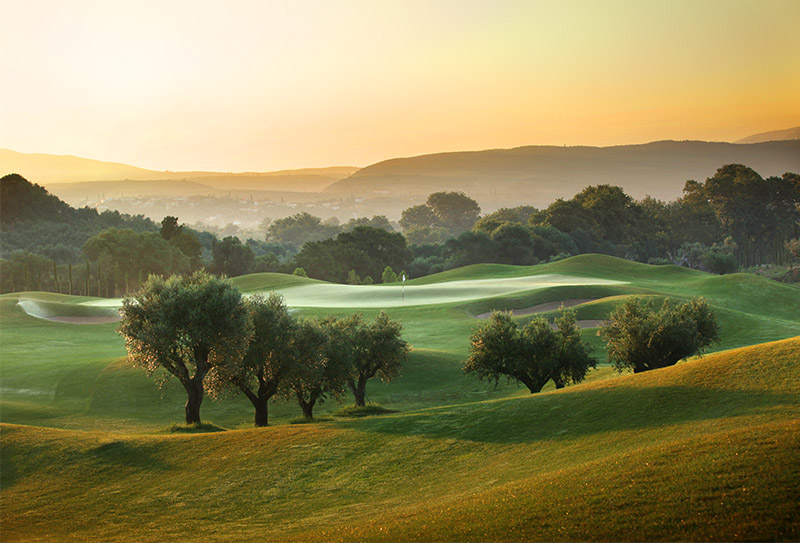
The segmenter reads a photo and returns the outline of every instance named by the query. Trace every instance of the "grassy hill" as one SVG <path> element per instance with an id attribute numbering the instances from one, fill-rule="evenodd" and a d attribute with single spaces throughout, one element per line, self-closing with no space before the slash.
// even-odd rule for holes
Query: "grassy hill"
<path id="1" fill-rule="evenodd" d="M 705 180 L 724 164 L 737 163 L 746 164 L 764 176 L 800 171 L 800 140 L 746 144 L 717 143 L 693 141 L 664 141 L 645 144 L 608 147 L 569 147 L 537 146 L 470 152 L 443 153 L 388 160 L 363 168 L 348 178 L 333 184 L 325 192 L 348 193 L 368 197 L 377 193 L 409 198 L 426 196 L 432 192 L 444 190 L 461 190 L 478 201 L 485 210 L 517 206 L 522 202 L 542 207 L 561 197 L 569 198 L 589 185 L 608 184 L 620 186 L 633 197 L 640 198 L 649 195 L 665 200 L 672 200 L 680 196 L 686 179 Z"/>
<path id="2" fill-rule="evenodd" d="M 672 266 L 649 266 L 598 255 L 586 255 L 540 266 L 478 265 L 408 282 L 404 303 L 400 284 L 356 288 L 278 274 L 254 274 L 233 280 L 246 293 L 279 290 L 289 301 L 318 299 L 317 305 L 295 304 L 296 313 L 307 316 L 361 312 L 370 319 L 379 309 L 368 302 L 380 297 L 391 318 L 403 321 L 405 339 L 415 347 L 400 379 L 388 385 L 370 381 L 367 397 L 399 412 L 361 419 L 340 419 L 308 425 L 285 424 L 300 412 L 291 402 L 271 406 L 271 428 L 251 429 L 252 407 L 241 397 L 203 404 L 202 417 L 232 431 L 191 435 L 166 433 L 167 426 L 182 419 L 184 392 L 177 384 L 160 391 L 151 379 L 125 362 L 123 343 L 111 324 L 83 325 L 54 322 L 40 317 L 108 315 L 118 302 L 35 292 L 0 296 L 0 433 L 0 518 L 3 541 L 112 540 L 116 541 L 345 540 L 796 540 L 800 535 L 800 469 L 796 461 L 800 448 L 800 289 L 747 275 L 716 276 Z M 503 382 L 496 388 L 464 375 L 460 368 L 478 313 L 494 308 L 520 308 L 565 299 L 597 299 L 575 307 L 582 319 L 602 318 L 615 304 L 632 294 L 679 299 L 704 294 L 720 317 L 722 340 L 717 353 L 648 374 L 620 375 L 603 363 L 583 384 L 556 391 L 550 385 L 537 396 Z M 603 355 L 594 329 L 586 329 L 584 335 Z M 328 401 L 316 414 L 329 416 L 339 405 Z"/>
<path id="3" fill-rule="evenodd" d="M 202 538 L 209 541 L 302 540 L 732 540 L 793 540 L 798 537 L 800 470 L 796 461 L 800 446 L 800 373 L 796 359 L 800 340 L 794 339 L 717 354 L 662 370 L 576 386 L 559 392 L 457 405 L 367 419 L 186 436 L 125 435 L 2 425 L 3 540 L 77 540 L 160 541 Z"/>

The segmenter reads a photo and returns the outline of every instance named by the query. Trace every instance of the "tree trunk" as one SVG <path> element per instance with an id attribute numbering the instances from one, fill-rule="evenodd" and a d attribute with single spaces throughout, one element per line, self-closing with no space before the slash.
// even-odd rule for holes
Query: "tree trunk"
<path id="1" fill-rule="evenodd" d="M 365 407 L 366 389 L 366 383 L 368 379 L 365 375 L 361 374 L 360 373 L 357 384 L 353 379 L 348 379 L 347 384 L 355 398 L 355 407 Z"/>
<path id="2" fill-rule="evenodd" d="M 298 403 L 300 406 L 304 417 L 308 419 L 313 419 L 313 409 L 317 399 L 317 394 L 315 393 L 310 394 L 308 402 L 305 399 L 302 393 L 298 391 L 297 393 Z"/>
<path id="3" fill-rule="evenodd" d="M 260 382 L 259 387 L 258 394 L 253 393 L 248 387 L 239 387 L 252 403 L 255 411 L 254 420 L 255 427 L 264 427 L 268 426 L 268 401 L 277 391 L 277 384 Z"/>
<path id="4" fill-rule="evenodd" d="M 183 385 L 187 393 L 187 400 L 185 406 L 185 420 L 186 424 L 201 424 L 200 413 L 200 408 L 203 398 L 204 393 L 202 380 L 193 379 Z"/>
<path id="5" fill-rule="evenodd" d="M 257 427 L 264 427 L 268 426 L 268 403 L 265 399 L 265 401 L 254 404 L 255 409 L 254 424 Z"/>
<path id="6" fill-rule="evenodd" d="M 560 389 L 564 388 L 566 384 L 564 379 L 560 376 L 556 375 L 552 379 L 555 385 L 556 389 Z"/>
<path id="7" fill-rule="evenodd" d="M 543 387 L 549 379 L 549 377 L 543 382 L 538 381 L 532 378 L 525 376 L 521 376 L 516 378 L 525 385 L 529 390 L 531 394 L 538 393 Z"/>

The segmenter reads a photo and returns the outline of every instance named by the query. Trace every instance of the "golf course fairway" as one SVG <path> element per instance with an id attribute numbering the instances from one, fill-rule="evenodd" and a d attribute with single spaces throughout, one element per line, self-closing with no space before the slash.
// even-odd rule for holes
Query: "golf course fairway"
<path id="1" fill-rule="evenodd" d="M 31 292 L 0 295 L 0 540 L 5 541 L 307 541 L 798 540 L 800 529 L 800 288 L 744 274 L 717 276 L 673 266 L 650 266 L 599 255 L 585 255 L 538 266 L 476 265 L 393 285 L 349 286 L 278 274 L 255 274 L 232 279 L 244 294 L 280 292 L 299 317 L 360 314 L 372 319 L 381 308 L 403 324 L 403 337 L 413 349 L 400 378 L 388 384 L 370 380 L 367 398 L 397 412 L 364 418 L 332 417 L 340 405 L 330 401 L 320 406 L 317 424 L 288 424 L 300 411 L 291 401 L 278 402 L 270 408 L 270 428 L 253 429 L 251 403 L 239 396 L 203 403 L 201 415 L 225 432 L 175 433 L 168 428 L 182 420 L 184 392 L 176 382 L 162 390 L 140 369 L 129 366 L 115 323 L 80 324 L 49 319 L 112 317 L 120 301 Z M 461 368 L 478 315 L 494 309 L 521 309 L 568 300 L 592 300 L 573 306 L 580 320 L 601 320 L 630 295 L 681 301 L 703 295 L 718 317 L 721 340 L 708 355 L 642 374 L 619 374 L 608 366 L 595 328 L 581 331 L 601 362 L 584 383 L 556 391 L 551 383 L 538 395 L 503 381 L 496 387 L 463 374 Z M 523 323 L 533 315 L 514 317 Z"/>

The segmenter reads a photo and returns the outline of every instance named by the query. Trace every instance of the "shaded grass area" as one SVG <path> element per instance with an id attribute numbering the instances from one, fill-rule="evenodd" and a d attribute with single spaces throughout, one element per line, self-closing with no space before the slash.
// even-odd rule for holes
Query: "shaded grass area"
<path id="1" fill-rule="evenodd" d="M 368 404 L 364 406 L 350 406 L 342 408 L 333 413 L 335 417 L 355 417 L 357 418 L 376 415 L 380 415 L 399 412 L 398 410 L 386 408 L 378 404 Z"/>
<path id="2" fill-rule="evenodd" d="M 190 435 L 152 436 L 69 431 L 9 425 L 1 426 L 3 540 L 49 540 L 182 541 L 199 532 L 207 541 L 304 540 L 679 540 L 796 539 L 799 515 L 796 497 L 800 491 L 800 472 L 796 460 L 800 451 L 799 338 L 713 355 L 654 372 L 598 381 L 554 392 L 317 424 Z"/>
<path id="3" fill-rule="evenodd" d="M 209 421 L 205 422 L 186 424 L 173 424 L 167 427 L 163 432 L 169 434 L 182 433 L 206 433 L 227 431 L 225 429 Z"/>

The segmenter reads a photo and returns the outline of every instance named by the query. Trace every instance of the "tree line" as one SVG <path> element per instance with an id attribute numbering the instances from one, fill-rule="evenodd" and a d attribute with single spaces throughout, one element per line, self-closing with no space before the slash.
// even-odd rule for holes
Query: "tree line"
<path id="1" fill-rule="evenodd" d="M 255 427 L 268 426 L 269 401 L 275 397 L 296 401 L 305 419 L 313 419 L 314 407 L 330 398 L 341 401 L 347 388 L 353 395 L 356 409 L 366 407 L 368 381 L 376 376 L 387 383 L 398 377 L 411 348 L 401 337 L 402 326 L 381 311 L 373 322 L 365 322 L 359 313 L 345 318 L 299 319 L 292 316 L 280 295 L 244 297 L 229 281 L 200 271 L 190 275 L 175 275 L 166 280 L 152 275 L 137 294 L 124 300 L 118 332 L 125 338 L 128 360 L 162 382 L 174 376 L 186 390 L 185 423 L 201 424 L 200 407 L 206 394 L 218 400 L 230 394 L 242 394 L 253 404 Z M 521 327 L 508 312 L 493 312 L 489 322 L 473 332 L 463 371 L 496 384 L 503 377 L 525 385 L 532 394 L 540 391 L 551 379 L 557 388 L 580 383 L 597 363 L 580 334 L 575 311 L 562 308 L 552 324 L 545 317 L 535 317 Z M 607 341 L 608 357 L 618 371 L 642 372 L 673 365 L 682 359 L 702 352 L 718 340 L 717 320 L 704 298 L 676 305 L 665 299 L 659 308 L 652 302 L 635 296 L 616 307 L 597 333 Z"/>
<path id="2" fill-rule="evenodd" d="M 409 273 L 414 277 L 469 264 L 491 262 L 526 265 L 555 260 L 577 254 L 595 252 L 652 264 L 673 264 L 691 267 L 714 273 L 729 273 L 739 268 L 767 264 L 790 264 L 800 256 L 795 248 L 800 232 L 800 175 L 791 173 L 765 179 L 746 166 L 733 164 L 722 167 L 704 183 L 687 181 L 681 198 L 667 203 L 648 197 L 636 202 L 619 187 L 607 185 L 589 186 L 571 199 L 558 199 L 542 211 L 529 206 L 500 210 L 477 219 L 470 229 L 441 242 L 433 242 L 439 234 L 423 215 L 410 208 L 401 221 L 409 239 L 418 241 L 410 247 L 416 258 L 408 265 Z"/>
<path id="3" fill-rule="evenodd" d="M 116 297 L 136 290 L 150 274 L 186 273 L 203 268 L 218 275 L 236 276 L 256 272 L 298 273 L 313 278 L 342 283 L 365 284 L 381 282 L 386 268 L 418 277 L 466 265 L 489 262 L 524 265 L 553 261 L 579 254 L 595 252 L 653 264 L 677 264 L 715 273 L 731 273 L 741 268 L 769 264 L 792 265 L 800 256 L 800 175 L 792 173 L 764 179 L 749 167 L 735 164 L 724 166 L 704 182 L 686 181 L 682 197 L 667 203 L 649 197 L 636 201 L 619 187 L 608 185 L 589 186 L 571 199 L 558 199 L 543 210 L 525 205 L 499 210 L 482 216 L 479 204 L 461 192 L 433 192 L 424 203 L 404 210 L 396 231 L 385 216 L 355 218 L 342 225 L 303 213 L 270 222 L 265 239 L 242 241 L 233 235 L 220 239 L 178 224 L 177 217 L 165 217 L 160 225 L 143 217 L 73 208 L 17 175 L 2 177 L 2 251 L 0 291 L 37 290 Z"/>
<path id="4" fill-rule="evenodd" d="M 188 275 L 175 275 L 167 279 L 152 275 L 135 295 L 124 300 L 118 330 L 125 339 L 129 361 L 161 379 L 176 377 L 186 391 L 185 423 L 200 424 L 200 407 L 206 393 L 217 399 L 229 393 L 245 395 L 253 405 L 255 426 L 268 425 L 268 401 L 276 396 L 296 400 L 305 418 L 312 419 L 314 407 L 329 398 L 340 400 L 347 388 L 353 393 L 356 407 L 365 407 L 367 382 L 376 376 L 387 382 L 399 376 L 401 366 L 410 349 L 401 336 L 401 325 L 382 312 L 371 322 L 366 322 L 359 313 L 346 318 L 296 319 L 291 314 L 280 296 L 274 294 L 246 299 L 228 280 L 201 271 Z"/>

